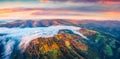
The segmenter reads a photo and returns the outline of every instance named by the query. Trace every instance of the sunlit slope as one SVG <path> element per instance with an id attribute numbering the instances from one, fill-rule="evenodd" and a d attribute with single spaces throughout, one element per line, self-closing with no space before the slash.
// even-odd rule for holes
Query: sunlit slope
<path id="1" fill-rule="evenodd" d="M 119 46 L 120 42 L 116 40 L 112 37 L 110 37 L 107 35 L 91 30 L 86 29 L 82 29 L 78 31 L 80 32 L 87 36 L 90 40 L 86 40 L 78 35 L 74 34 L 72 31 L 68 30 L 61 30 L 58 34 L 53 37 L 45 38 L 40 38 L 42 37 L 37 38 L 30 42 L 30 43 L 26 50 L 21 54 L 23 54 L 22 57 L 20 57 L 17 55 L 12 58 L 14 59 L 18 58 L 33 59 L 108 59 L 119 58 Z"/>
<path id="2" fill-rule="evenodd" d="M 0 26 L 1 28 L 0 33 L 1 31 L 0 36 L 0 58 L 3 59 L 7 58 L 10 59 L 115 59 L 119 59 L 120 53 L 120 39 L 119 41 L 120 35 L 119 37 L 120 28 L 119 26 L 120 22 L 118 21 L 104 21 L 86 20 L 64 20 L 58 19 L 56 20 L 20 20 L 9 22 L 1 23 Z M 62 29 L 56 32 L 55 30 L 51 30 L 54 29 L 60 29 L 58 28 L 62 28 Z M 52 34 L 56 34 L 51 36 L 46 36 L 47 33 L 48 35 L 50 31 L 50 35 Z M 61 25 L 64 27 L 56 27 L 59 26 Z M 37 36 L 32 35 L 34 34 L 37 34 Z M 76 29 L 77 27 L 77 31 L 72 29 Z M 80 34 L 81 32 L 82 36 L 78 34 Z M 40 35 L 38 34 L 42 34 L 42 36 Z M 23 37 L 21 40 L 21 36 Z M 51 28 L 51 27 L 54 27 L 52 29 Z M 64 24 L 65 26 L 65 27 L 63 26 Z M 43 30 L 45 31 L 40 31 Z M 7 27 L 7 31 L 6 29 Z M 72 26 L 74 27 L 71 27 Z"/>

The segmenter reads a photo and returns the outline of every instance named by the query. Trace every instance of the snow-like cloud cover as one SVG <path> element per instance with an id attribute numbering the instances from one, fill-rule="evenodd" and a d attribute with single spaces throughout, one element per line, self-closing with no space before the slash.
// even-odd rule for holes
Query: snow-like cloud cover
<path id="1" fill-rule="evenodd" d="M 0 34 L 6 34 L 1 36 L 0 35 L 0 40 L 1 44 L 5 45 L 3 46 L 4 50 L 2 54 L 3 54 L 2 57 L 4 59 L 10 59 L 8 58 L 12 55 L 10 54 L 13 53 L 13 49 L 15 48 L 16 49 L 20 49 L 20 51 L 24 52 L 28 46 L 31 41 L 35 39 L 40 37 L 47 38 L 52 37 L 58 34 L 59 32 L 59 30 L 65 29 L 70 30 L 75 34 L 77 34 L 87 40 L 89 39 L 81 33 L 77 31 L 81 29 L 80 27 L 68 26 L 60 25 L 58 26 L 53 26 L 47 27 L 43 27 L 29 28 L 4 28 L 6 27 L 0 28 Z M 14 46 L 15 45 L 17 46 Z"/>

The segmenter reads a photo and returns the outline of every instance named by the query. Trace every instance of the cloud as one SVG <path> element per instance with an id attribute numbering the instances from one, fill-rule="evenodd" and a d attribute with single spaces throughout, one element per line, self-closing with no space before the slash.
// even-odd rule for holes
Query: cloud
<path id="1" fill-rule="evenodd" d="M 36 18 L 41 19 L 120 19 L 119 14 L 120 16 L 120 8 L 119 4 L 108 4 L 92 3 L 76 3 L 72 2 L 68 3 L 55 3 L 52 2 L 48 3 L 1 3 L 0 6 L 1 7 L 0 10 L 0 19 L 32 19 Z M 47 1 L 49 0 L 45 0 Z"/>
<path id="2" fill-rule="evenodd" d="M 0 2 L 24 2 L 35 1 L 35 0 L 4 0 L 0 0 Z M 40 0 L 36 0 L 37 1 L 38 1 Z"/>
<path id="3" fill-rule="evenodd" d="M 120 4 L 120 0 L 50 0 L 46 2 L 52 1 L 50 2 L 60 2 L 64 3 L 68 2 L 79 3 L 96 3 L 109 4 Z"/>
<path id="4" fill-rule="evenodd" d="M 18 8 L 20 9 L 12 9 L 17 11 L 9 12 L 9 13 L 5 11 L 3 11 L 7 13 L 1 14 L 0 15 L 0 20 L 5 19 L 3 20 L 7 19 L 5 20 L 12 19 L 77 19 L 75 20 L 84 19 L 91 19 L 106 20 L 104 19 L 108 20 L 111 19 L 109 20 L 113 19 L 120 20 L 120 16 L 119 18 L 120 12 L 118 11 L 105 11 L 101 12 L 103 11 L 97 12 L 92 11 L 90 12 L 82 11 L 70 10 L 66 10 L 52 9 L 47 9 L 33 8 L 25 8 L 27 9 L 23 8 L 24 9 L 20 8 L 22 9 Z"/>
<path id="5" fill-rule="evenodd" d="M 52 10 L 71 10 L 78 11 L 93 12 L 97 12 L 112 11 L 120 11 L 120 7 L 119 4 L 113 4 L 107 5 L 95 3 L 28 3 L 30 4 L 24 3 L 1 3 L 0 6 L 1 8 L 0 9 L 5 9 L 14 8 L 12 9 L 17 8 L 19 8 L 17 9 L 21 8 L 25 10 L 37 9 Z M 0 10 L 0 13 L 4 13 L 4 12 Z M 7 13 L 8 11 L 8 13 L 12 11 L 8 10 Z"/>
<path id="6" fill-rule="evenodd" d="M 120 0 L 48 0 L 50 1 L 54 1 L 65 2 L 69 1 L 74 2 L 119 2 Z"/>

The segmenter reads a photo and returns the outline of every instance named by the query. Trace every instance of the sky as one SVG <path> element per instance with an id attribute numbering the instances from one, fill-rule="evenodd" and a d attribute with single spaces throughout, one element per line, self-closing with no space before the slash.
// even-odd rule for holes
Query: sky
<path id="1" fill-rule="evenodd" d="M 1 20 L 5 19 L 3 20 L 16 19 L 76 19 L 74 20 L 86 19 L 103 20 L 120 20 L 120 0 L 0 0 L 0 20 Z"/>

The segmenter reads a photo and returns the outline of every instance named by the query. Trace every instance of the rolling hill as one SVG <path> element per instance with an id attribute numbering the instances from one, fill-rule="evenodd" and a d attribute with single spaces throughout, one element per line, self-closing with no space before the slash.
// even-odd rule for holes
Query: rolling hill
<path id="1" fill-rule="evenodd" d="M 3 28 L 3 32 L 5 29 L 5 33 L 0 32 L 0 59 L 38 59 L 116 59 L 120 58 L 120 39 L 119 41 L 120 35 L 119 36 L 120 32 L 120 21 L 105 21 L 87 20 L 64 20 L 59 19 L 55 20 L 17 20 L 12 22 L 2 23 L 0 24 L 0 28 Z M 31 40 L 27 45 L 27 47 L 25 43 L 19 46 L 20 42 L 21 44 L 21 39 L 17 39 L 25 35 L 31 34 L 29 33 L 35 34 L 40 32 L 35 32 L 39 30 L 45 31 L 43 33 L 43 35 L 48 35 L 45 33 L 47 33 L 46 31 L 50 30 L 53 32 L 55 32 L 55 30 L 51 30 L 54 28 L 48 28 L 51 26 L 56 27 L 53 29 L 57 29 L 60 28 L 55 26 L 60 26 L 58 25 L 67 26 L 75 26 L 73 27 L 64 27 L 64 28 L 59 30 L 59 31 L 56 35 L 48 37 L 42 37 L 42 36 L 34 38 L 30 36 L 29 36 L 26 38 L 21 38 L 25 40 L 25 41 L 22 42 L 27 42 L 26 40 Z M 74 31 L 73 28 L 79 27 L 82 29 L 77 30 L 77 32 Z M 77 33 L 80 33 L 84 36 L 82 36 Z M 5 52 L 10 52 L 7 54 L 5 54 Z M 10 49 L 5 49 L 5 47 L 9 48 Z M 46 28 L 44 29 L 38 29 L 40 28 Z M 35 28 L 37 30 L 32 30 Z M 10 31 L 6 32 L 6 31 L 8 30 Z M 21 49 L 17 48 L 20 47 Z M 6 30 L 5 28 L 7 28 L 7 30 Z M 48 30 L 45 30 L 46 29 Z M 86 39 L 87 38 L 89 39 Z"/>

